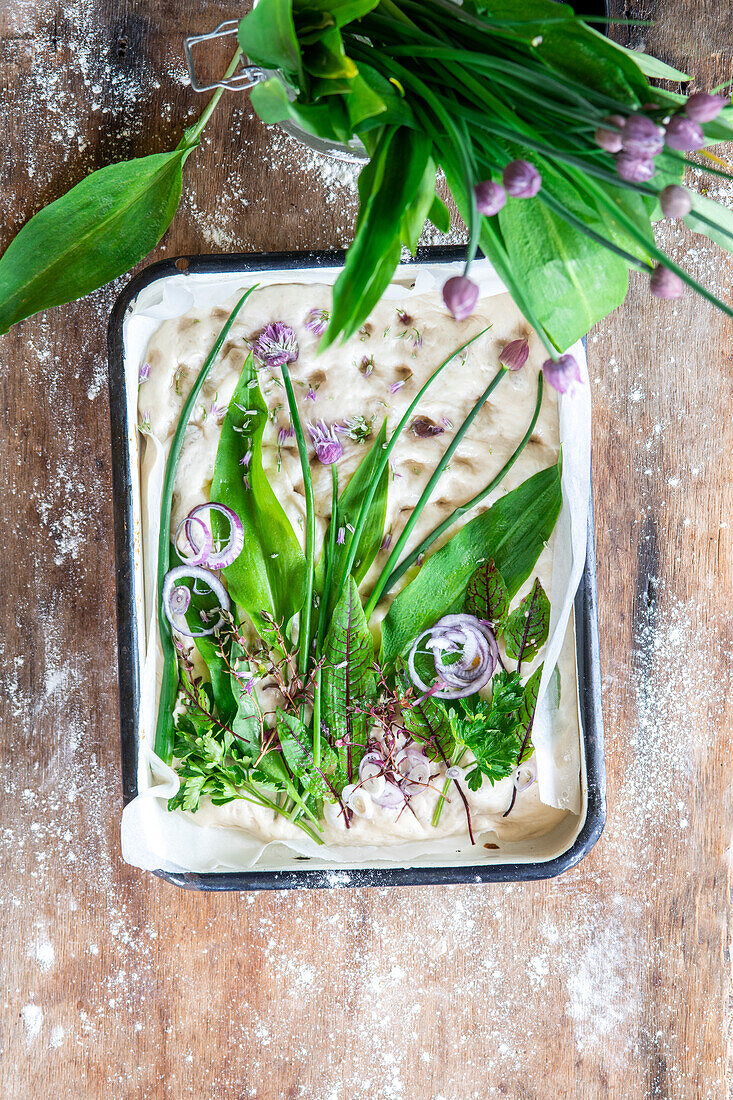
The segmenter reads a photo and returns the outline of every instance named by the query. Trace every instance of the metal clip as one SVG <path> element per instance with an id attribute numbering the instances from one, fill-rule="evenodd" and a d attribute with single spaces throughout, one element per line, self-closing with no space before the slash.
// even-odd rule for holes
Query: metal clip
<path id="1" fill-rule="evenodd" d="M 258 66 L 245 64 L 247 58 L 242 58 L 243 68 L 229 79 L 204 85 L 199 82 L 196 76 L 192 53 L 192 47 L 201 43 L 226 37 L 237 35 L 238 23 L 237 19 L 221 23 L 214 31 L 203 34 L 191 36 L 184 39 L 184 52 L 192 88 L 197 92 L 205 92 L 220 88 L 232 90 L 245 90 L 252 87 L 264 78 L 264 71 Z"/>

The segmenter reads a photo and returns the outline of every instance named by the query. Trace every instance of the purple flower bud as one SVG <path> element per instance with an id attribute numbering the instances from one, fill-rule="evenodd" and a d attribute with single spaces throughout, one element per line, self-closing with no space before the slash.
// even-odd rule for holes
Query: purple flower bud
<path id="1" fill-rule="evenodd" d="M 516 160 L 511 162 L 503 169 L 502 177 L 504 186 L 508 194 L 514 197 L 529 198 L 537 194 L 542 184 L 542 179 L 540 174 L 532 164 L 524 160 Z"/>
<path id="2" fill-rule="evenodd" d="M 333 426 L 329 428 L 323 420 L 319 420 L 314 423 L 308 423 L 308 430 L 313 441 L 317 459 L 324 465 L 333 465 L 344 455 L 344 449 Z"/>
<path id="3" fill-rule="evenodd" d="M 504 367 L 513 371 L 519 371 L 525 364 L 529 355 L 529 343 L 526 337 L 509 342 L 499 355 L 499 363 Z"/>
<path id="4" fill-rule="evenodd" d="M 689 97 L 684 109 L 686 117 L 698 123 L 703 123 L 711 121 L 716 118 L 728 101 L 722 96 L 702 92 L 698 92 Z"/>
<path id="5" fill-rule="evenodd" d="M 454 276 L 446 281 L 443 287 L 443 299 L 446 306 L 457 321 L 463 321 L 472 314 L 479 296 L 479 287 L 466 276 Z"/>
<path id="6" fill-rule="evenodd" d="M 345 545 L 345 531 L 344 527 L 339 527 L 337 533 L 337 537 L 336 541 L 338 545 Z"/>
<path id="7" fill-rule="evenodd" d="M 646 115 L 642 113 L 632 114 L 626 121 L 621 135 L 623 150 L 637 157 L 650 158 L 662 150 L 664 143 L 664 131 L 659 127 Z"/>
<path id="8" fill-rule="evenodd" d="M 677 274 L 660 264 L 655 267 L 650 279 L 650 288 L 653 295 L 663 299 L 676 299 L 681 297 L 684 293 L 685 288 L 682 280 Z"/>
<path id="9" fill-rule="evenodd" d="M 666 126 L 665 142 L 672 149 L 689 152 L 699 150 L 704 144 L 704 136 L 701 128 L 698 123 L 681 115 L 675 115 Z"/>
<path id="10" fill-rule="evenodd" d="M 582 383 L 582 378 L 579 366 L 573 355 L 566 353 L 556 360 L 546 359 L 542 366 L 542 371 L 547 382 L 560 394 L 566 394 L 577 383 Z"/>
<path id="11" fill-rule="evenodd" d="M 667 185 L 660 194 L 660 202 L 663 214 L 667 218 L 675 219 L 684 217 L 692 210 L 692 200 L 690 194 L 684 187 L 677 185 Z"/>
<path id="12" fill-rule="evenodd" d="M 507 196 L 505 189 L 500 184 L 489 180 L 477 183 L 474 189 L 476 197 L 478 211 L 481 215 L 494 216 L 505 206 Z"/>
<path id="13" fill-rule="evenodd" d="M 621 152 L 615 156 L 616 169 L 620 177 L 632 182 L 645 182 L 653 177 L 655 171 L 654 162 L 650 159 L 642 157 L 626 152 Z"/>
<path id="14" fill-rule="evenodd" d="M 604 126 L 599 127 L 595 132 L 595 140 L 598 145 L 605 150 L 611 153 L 616 153 L 620 151 L 622 147 L 622 142 L 621 131 L 625 124 L 625 120 L 623 116 L 616 114 L 604 119 L 604 123 L 613 125 L 615 129 L 609 129 Z"/>
<path id="15" fill-rule="evenodd" d="M 139 371 L 139 384 L 141 385 L 145 383 L 150 376 L 151 370 L 150 364 L 146 362 L 140 366 Z"/>

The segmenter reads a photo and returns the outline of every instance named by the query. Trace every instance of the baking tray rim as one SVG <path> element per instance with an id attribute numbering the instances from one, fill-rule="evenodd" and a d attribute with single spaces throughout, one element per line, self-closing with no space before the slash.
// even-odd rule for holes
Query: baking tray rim
<path id="1" fill-rule="evenodd" d="M 586 774 L 586 815 L 581 829 L 567 850 L 550 859 L 513 863 L 453 866 L 259 870 L 200 873 L 157 870 L 153 874 L 182 888 L 203 891 L 435 885 L 542 880 L 556 876 L 576 866 L 597 843 L 606 821 L 606 785 L 602 710 L 593 496 L 591 487 L 586 561 L 574 604 L 578 692 Z M 126 314 L 142 289 L 159 279 L 175 275 L 197 274 L 201 275 L 343 266 L 344 250 L 311 250 L 303 251 L 233 253 L 174 257 L 149 265 L 124 287 L 112 307 L 108 329 L 109 387 L 117 608 L 117 627 L 123 805 L 137 796 L 137 714 L 141 690 L 134 588 L 134 529 L 132 511 L 132 472 L 128 442 L 127 402 L 125 386 L 123 325 Z M 413 263 L 450 263 L 462 260 L 463 249 L 449 245 L 418 248 Z"/>

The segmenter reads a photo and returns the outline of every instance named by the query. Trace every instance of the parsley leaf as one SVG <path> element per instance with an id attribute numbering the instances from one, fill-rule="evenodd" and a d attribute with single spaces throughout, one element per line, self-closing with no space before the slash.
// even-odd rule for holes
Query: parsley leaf
<path id="1" fill-rule="evenodd" d="M 484 700 L 476 696 L 461 701 L 458 707 L 451 707 L 448 711 L 456 742 L 473 753 L 477 764 L 467 775 L 468 787 L 475 792 L 481 787 L 484 775 L 493 784 L 511 774 L 515 767 L 522 747 L 522 730 L 520 714 L 525 694 L 519 673 L 502 670 L 493 679 L 491 701 Z"/>

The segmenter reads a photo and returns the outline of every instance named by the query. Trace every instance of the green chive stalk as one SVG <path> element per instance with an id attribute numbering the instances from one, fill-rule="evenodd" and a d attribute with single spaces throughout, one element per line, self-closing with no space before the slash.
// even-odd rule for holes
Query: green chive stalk
<path id="1" fill-rule="evenodd" d="M 306 542 L 305 547 L 306 569 L 306 586 L 304 603 L 300 615 L 298 635 L 298 665 L 301 676 L 305 678 L 308 670 L 315 572 L 315 514 L 314 493 L 307 446 L 287 363 L 283 363 L 281 368 L 288 405 L 297 443 L 303 479 L 306 504 Z"/>
<path id="2" fill-rule="evenodd" d="M 542 371 L 538 376 L 536 403 L 532 418 L 522 439 L 503 467 L 485 488 L 468 501 L 455 509 L 397 566 L 389 576 L 382 588 L 382 595 L 390 590 L 399 579 L 432 544 L 459 519 L 482 501 L 497 488 L 516 462 L 530 439 L 536 425 L 541 407 L 544 381 Z"/>
<path id="3" fill-rule="evenodd" d="M 351 573 L 370 505 L 374 497 L 382 473 L 386 467 L 397 440 L 428 388 L 444 369 L 451 362 L 463 351 L 488 331 L 488 325 L 456 349 L 442 362 L 420 389 L 399 422 L 386 446 L 373 474 L 371 485 L 365 495 L 356 521 L 343 573 L 344 579 L 341 589 L 336 595 L 336 603 L 341 594 Z"/>
<path id="4" fill-rule="evenodd" d="M 325 577 L 318 620 L 316 650 L 316 660 L 320 662 L 322 648 L 325 632 L 326 617 L 330 591 L 332 582 L 336 543 L 338 518 L 338 473 L 336 463 L 332 463 L 332 504 Z M 315 673 L 313 719 L 313 751 L 314 765 L 319 768 L 321 755 L 321 716 L 322 670 L 319 664 Z"/>
<path id="5" fill-rule="evenodd" d="M 183 406 L 167 458 L 161 496 L 161 512 L 158 545 L 157 588 L 157 610 L 159 634 L 163 658 L 163 669 L 156 725 L 155 742 L 155 753 L 168 763 L 172 758 L 174 737 L 173 714 L 179 683 L 176 657 L 171 626 L 163 607 L 162 595 L 164 580 L 170 566 L 170 533 L 173 489 L 178 462 L 182 448 L 185 431 L 204 382 L 220 351 L 235 320 L 245 301 L 256 288 L 256 284 L 242 295 L 222 328 L 203 365 Z"/>
<path id="6" fill-rule="evenodd" d="M 491 394 L 508 371 L 501 366 L 498 371 L 474 405 L 441 458 L 420 497 L 414 507 L 375 585 L 365 609 L 367 619 L 372 614 L 384 591 L 389 577 L 399 561 L 400 556 L 425 506 L 428 502 L 441 476 L 471 425 Z"/>

